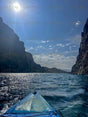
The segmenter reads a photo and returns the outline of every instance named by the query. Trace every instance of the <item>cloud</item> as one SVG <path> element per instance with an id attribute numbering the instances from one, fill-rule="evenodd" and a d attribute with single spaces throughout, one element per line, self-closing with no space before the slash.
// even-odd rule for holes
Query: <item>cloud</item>
<path id="1" fill-rule="evenodd" d="M 46 43 L 46 41 L 42 41 L 41 43 Z"/>
<path id="2" fill-rule="evenodd" d="M 50 40 L 44 41 L 42 39 L 41 43 L 48 43 L 49 41 Z"/>
<path id="3" fill-rule="evenodd" d="M 39 45 L 41 46 L 37 46 L 37 48 L 43 48 L 43 46 Z"/>
<path id="4" fill-rule="evenodd" d="M 49 45 L 49 49 L 50 48 L 53 46 Z"/>
<path id="5" fill-rule="evenodd" d="M 61 43 L 57 44 L 56 46 L 60 47 L 64 47 L 66 46 Z"/>
<path id="6" fill-rule="evenodd" d="M 75 64 L 76 58 L 75 56 L 66 56 L 58 54 L 52 54 L 46 55 L 43 54 L 39 55 L 35 55 L 33 56 L 36 63 L 43 65 L 41 66 L 51 67 L 49 68 L 55 67 L 61 69 L 66 69 L 71 70 L 72 66 Z"/>
<path id="7" fill-rule="evenodd" d="M 51 48 L 53 47 L 49 48 L 51 50 L 54 48 Z"/>
<path id="8" fill-rule="evenodd" d="M 49 41 L 50 40 L 45 41 L 48 43 Z"/>
<path id="9" fill-rule="evenodd" d="M 72 47 L 70 45 L 69 47 L 69 51 L 72 51 Z"/>
<path id="10" fill-rule="evenodd" d="M 33 49 L 35 48 L 31 47 L 25 50 L 27 51 L 27 52 L 31 50 L 35 50 Z"/>
<path id="11" fill-rule="evenodd" d="M 58 43 L 60 44 L 56 44 L 56 46 L 61 47 L 63 48 L 68 46 L 72 44 L 70 43 L 65 43 L 67 44 Z"/>
<path id="12" fill-rule="evenodd" d="M 78 47 L 78 49 L 81 41 L 81 35 L 79 34 L 76 35 L 71 37 L 70 36 L 67 40 L 66 38 L 67 42 L 65 44 L 59 43 L 55 45 L 58 47 L 63 47 L 61 48 L 67 47 L 71 50 L 72 47 Z"/>
<path id="13" fill-rule="evenodd" d="M 78 53 L 79 50 L 73 50 L 71 51 L 66 51 L 63 53 L 69 54 L 70 54 L 70 55 L 74 53 Z"/>
<path id="14" fill-rule="evenodd" d="M 74 36 L 67 39 L 67 40 L 70 44 L 71 45 L 79 45 L 81 41 L 81 36 L 82 35 L 78 34 Z"/>
<path id="15" fill-rule="evenodd" d="M 75 23 L 75 26 L 79 26 L 81 23 L 82 22 L 78 21 Z"/>
<path id="16" fill-rule="evenodd" d="M 68 46 L 72 43 L 66 43 L 65 46 Z"/>

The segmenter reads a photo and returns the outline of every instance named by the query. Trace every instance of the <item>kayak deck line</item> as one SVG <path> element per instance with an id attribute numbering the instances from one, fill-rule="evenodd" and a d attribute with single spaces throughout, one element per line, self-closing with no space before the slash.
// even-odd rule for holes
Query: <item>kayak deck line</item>
<path id="1" fill-rule="evenodd" d="M 29 117 L 42 116 L 48 116 L 57 115 L 55 114 L 40 114 L 36 113 L 38 114 L 25 114 L 24 115 L 25 117 Z M 9 115 L 10 116 L 13 117 L 14 117 L 14 114 L 7 114 L 6 117 Z M 19 117 L 20 116 L 24 114 L 16 114 L 15 114 L 15 115 Z M 4 116 L 4 117 L 5 117 L 5 116 Z"/>
<path id="2" fill-rule="evenodd" d="M 55 114 L 56 116 L 56 113 L 52 111 L 48 112 L 35 112 L 23 113 L 25 114 L 40 114 L 44 115 L 51 114 Z M 7 114 L 13 114 L 11 113 L 9 113 Z M 17 113 L 13 113 L 14 114 L 18 114 Z M 23 114 L 21 113 L 19 113 L 19 114 Z"/>
<path id="3" fill-rule="evenodd" d="M 16 104 L 7 111 L 3 116 L 4 117 L 31 117 L 35 116 L 48 117 L 59 117 L 59 116 L 56 112 L 47 102 L 41 95 L 36 92 L 30 94 L 29 95 Z"/>

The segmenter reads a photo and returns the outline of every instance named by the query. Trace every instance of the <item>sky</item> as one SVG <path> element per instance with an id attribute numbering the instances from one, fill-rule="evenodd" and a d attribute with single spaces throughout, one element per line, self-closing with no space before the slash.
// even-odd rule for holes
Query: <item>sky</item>
<path id="1" fill-rule="evenodd" d="M 41 66 L 51 67 L 50 68 L 54 67 L 65 70 L 69 70 L 69 72 L 74 64 L 75 64 L 76 58 L 78 54 L 81 38 L 81 32 L 83 31 L 83 27 L 88 17 L 87 15 L 88 13 L 88 0 L 0 0 L 0 17 L 2 17 L 4 22 L 10 26 L 19 37 L 20 40 L 24 42 L 25 48 L 26 51 L 32 53 L 35 62 L 41 64 Z M 13 6 L 14 2 L 15 3 L 19 4 L 20 8 L 20 11 L 16 11 L 16 10 Z"/>

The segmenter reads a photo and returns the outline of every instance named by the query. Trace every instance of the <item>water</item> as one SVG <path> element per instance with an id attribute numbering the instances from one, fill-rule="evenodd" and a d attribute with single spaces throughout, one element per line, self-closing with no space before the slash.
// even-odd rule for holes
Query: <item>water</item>
<path id="1" fill-rule="evenodd" d="M 0 115 L 2 115 L 4 113 L 13 105 L 26 96 L 30 93 L 35 91 L 35 90 L 41 94 L 48 102 L 60 115 L 61 116 L 62 114 L 62 117 L 88 117 L 88 76 L 65 74 L 59 74 L 37 73 L 12 73 L 14 74 L 7 73 L 9 74 L 2 73 L 4 74 L 0 74 Z"/>

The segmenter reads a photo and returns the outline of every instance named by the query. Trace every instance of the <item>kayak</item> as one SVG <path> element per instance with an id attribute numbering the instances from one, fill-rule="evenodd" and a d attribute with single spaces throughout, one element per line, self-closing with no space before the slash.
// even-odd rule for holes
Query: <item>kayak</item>
<path id="1" fill-rule="evenodd" d="M 30 94 L 22 100 L 16 104 L 6 112 L 3 116 L 4 117 L 31 117 L 35 116 L 38 117 L 36 116 L 41 117 L 59 117 L 59 116 L 56 112 L 47 102 L 39 93 L 37 93 L 35 92 Z"/>

